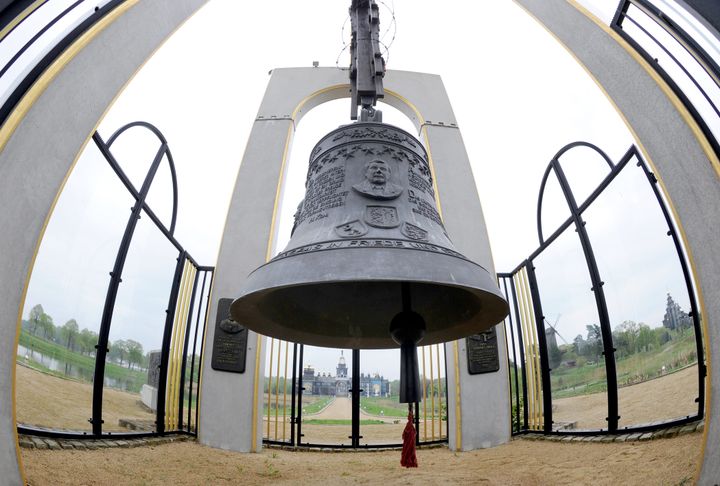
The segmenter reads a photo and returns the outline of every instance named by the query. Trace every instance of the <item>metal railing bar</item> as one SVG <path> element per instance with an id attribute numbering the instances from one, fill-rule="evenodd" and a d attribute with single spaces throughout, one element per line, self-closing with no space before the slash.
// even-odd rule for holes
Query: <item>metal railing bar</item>
<path id="1" fill-rule="evenodd" d="M 66 15 L 83 2 L 83 0 L 77 0 L 49 22 L 24 44 L 6 64 L 0 70 L 0 78 L 4 75 L 17 60 L 43 35 Z"/>
<path id="2" fill-rule="evenodd" d="M 720 117 L 720 111 L 707 93 L 693 75 L 688 70 L 677 58 L 674 54 L 649 32 L 637 21 L 632 17 L 626 14 L 624 18 L 628 20 L 644 33 L 665 53 L 686 76 L 698 90 L 708 103 L 717 116 Z M 707 73 L 714 78 L 710 72 Z M 653 64 L 657 65 L 657 61 Z"/>

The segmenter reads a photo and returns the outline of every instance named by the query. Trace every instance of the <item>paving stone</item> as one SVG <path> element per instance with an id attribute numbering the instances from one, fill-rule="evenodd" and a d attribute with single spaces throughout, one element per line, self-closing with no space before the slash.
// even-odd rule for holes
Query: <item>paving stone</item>
<path id="1" fill-rule="evenodd" d="M 603 443 L 610 443 L 615 441 L 616 437 L 611 435 L 602 435 L 600 441 Z"/>
<path id="2" fill-rule="evenodd" d="M 37 449 L 47 449 L 49 448 L 47 442 L 46 442 L 41 438 L 37 437 L 33 437 L 31 440 Z"/>
<path id="3" fill-rule="evenodd" d="M 704 421 L 702 421 L 697 423 L 696 430 L 697 431 L 701 432 L 704 431 Z"/>
<path id="4" fill-rule="evenodd" d="M 31 439 L 24 437 L 20 437 L 18 440 L 19 447 L 31 449 L 35 448 L 35 444 L 34 443 Z"/>
<path id="5" fill-rule="evenodd" d="M 73 450 L 76 448 L 69 442 L 64 440 L 60 440 L 56 442 L 58 443 L 58 445 L 63 449 L 69 450 Z"/>
<path id="6" fill-rule="evenodd" d="M 651 432 L 646 432 L 648 433 L 644 433 L 637 439 L 640 441 L 648 441 L 652 439 L 653 437 L 653 433 Z"/>
<path id="7" fill-rule="evenodd" d="M 54 450 L 61 450 L 62 448 L 60 444 L 57 441 L 49 439 L 47 439 L 45 440 L 47 444 L 49 449 Z"/>
<path id="8" fill-rule="evenodd" d="M 686 425 L 681 428 L 679 434 L 687 434 L 695 432 L 696 425 L 694 424 L 688 424 L 690 425 Z"/>
<path id="9" fill-rule="evenodd" d="M 83 441 L 77 440 L 76 440 L 68 442 L 76 449 L 81 450 L 86 450 L 87 448 L 86 443 Z"/>
<path id="10" fill-rule="evenodd" d="M 632 433 L 627 437 L 627 441 L 636 441 L 640 438 L 642 434 L 640 433 Z"/>
<path id="11" fill-rule="evenodd" d="M 88 450 L 96 450 L 99 448 L 96 442 L 96 441 L 91 440 L 85 442 L 85 445 Z"/>

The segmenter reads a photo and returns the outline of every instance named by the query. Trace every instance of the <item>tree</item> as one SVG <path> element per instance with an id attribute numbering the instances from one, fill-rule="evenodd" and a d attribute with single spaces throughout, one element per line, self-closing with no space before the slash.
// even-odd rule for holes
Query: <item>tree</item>
<path id="1" fill-rule="evenodd" d="M 642 322 L 639 326 L 639 330 L 636 343 L 636 351 L 647 351 L 655 347 L 657 343 L 657 339 L 655 334 L 651 328 L 647 325 Z"/>
<path id="2" fill-rule="evenodd" d="M 63 341 L 66 348 L 72 350 L 76 347 L 76 339 L 79 334 L 79 327 L 75 319 L 69 319 L 60 329 L 60 336 Z"/>
<path id="3" fill-rule="evenodd" d="M 43 313 L 40 317 L 39 325 L 43 332 L 43 336 L 45 339 L 52 340 L 55 335 L 55 328 L 52 317 L 47 314 L 43 312 Z"/>
<path id="4" fill-rule="evenodd" d="M 124 340 L 119 339 L 114 342 L 109 342 L 109 350 L 108 358 L 114 361 L 118 361 L 120 365 L 123 365 L 128 353 L 127 342 Z"/>
<path id="5" fill-rule="evenodd" d="M 42 305 L 38 304 L 31 309 L 29 316 L 29 321 L 31 326 L 30 333 L 36 335 L 37 331 L 40 326 L 41 318 L 45 313 Z"/>
<path id="6" fill-rule="evenodd" d="M 601 330 L 599 325 L 595 324 L 586 325 L 587 337 L 586 356 L 592 356 L 596 362 L 598 361 L 602 350 L 602 335 Z"/>
<path id="7" fill-rule="evenodd" d="M 583 356 L 585 353 L 585 349 L 587 345 L 585 339 L 579 334 L 573 339 L 573 350 L 577 356 Z"/>
<path id="8" fill-rule="evenodd" d="M 86 354 L 92 355 L 95 351 L 95 346 L 98 342 L 98 334 L 95 332 L 84 328 L 80 333 L 78 340 L 79 345 L 81 353 Z"/>
<path id="9" fill-rule="evenodd" d="M 126 344 L 127 355 L 128 363 L 128 369 L 133 365 L 142 365 L 144 355 L 142 343 L 129 339 L 125 342 Z"/>

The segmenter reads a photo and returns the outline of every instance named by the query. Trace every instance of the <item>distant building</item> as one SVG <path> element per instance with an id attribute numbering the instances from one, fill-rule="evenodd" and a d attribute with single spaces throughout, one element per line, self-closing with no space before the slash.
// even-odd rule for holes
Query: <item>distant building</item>
<path id="1" fill-rule="evenodd" d="M 667 295 L 666 311 L 663 320 L 663 326 L 672 330 L 680 330 L 692 327 L 693 323 L 692 317 L 691 317 L 681 309 L 679 305 L 675 302 L 669 293 Z"/>
<path id="2" fill-rule="evenodd" d="M 349 397 L 351 386 L 351 379 L 348 375 L 348 370 L 342 350 L 336 370 L 336 376 L 324 373 L 316 372 L 314 368 L 310 365 L 305 366 L 302 377 L 305 393 L 313 395 L 327 395 L 341 397 Z M 386 397 L 390 396 L 390 382 L 378 373 L 368 374 L 361 373 L 360 378 L 360 387 L 363 391 L 364 396 Z"/>

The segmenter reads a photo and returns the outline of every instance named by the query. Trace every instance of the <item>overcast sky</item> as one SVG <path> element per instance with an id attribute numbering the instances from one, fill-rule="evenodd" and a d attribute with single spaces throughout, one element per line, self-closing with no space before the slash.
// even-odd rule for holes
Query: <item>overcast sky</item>
<path id="1" fill-rule="evenodd" d="M 511 1 L 475 2 L 459 1 L 389 0 L 381 5 L 381 30 L 389 27 L 392 7 L 397 18 L 395 39 L 389 51 L 388 68 L 441 74 L 449 95 L 472 165 L 487 224 L 497 271 L 510 271 L 538 246 L 535 218 L 539 183 L 549 160 L 563 145 L 578 140 L 592 141 L 617 161 L 633 141 L 625 125 L 590 77 L 546 31 Z M 212 0 L 163 45 L 124 91 L 100 125 L 99 133 L 106 138 L 123 124 L 141 119 L 157 125 L 167 138 L 177 165 L 179 184 L 179 213 L 176 236 L 200 264 L 214 265 L 233 185 L 251 126 L 273 67 L 310 66 L 334 66 L 350 31 L 341 32 L 349 3 L 336 0 L 239 2 L 232 0 Z M 37 259 L 23 315 L 39 302 L 59 325 L 74 317 L 83 326 L 97 331 L 112 263 L 133 202 L 91 144 L 79 161 L 56 208 Z M 606 285 L 613 326 L 627 319 L 660 326 L 667 291 L 687 308 L 681 277 L 662 219 L 635 166 L 602 202 L 603 208 L 586 217 Z M 159 348 L 175 253 L 144 217 L 135 235 L 122 283 L 110 339 L 137 339 L 148 349 Z M 573 230 L 537 262 L 545 313 L 569 341 L 596 320 L 588 279 Z M 292 213 L 300 197 L 310 147 L 327 131 L 348 121 L 349 102 L 343 99 L 318 108 L 303 119 L 294 139 L 285 207 Z M 138 187 L 156 149 L 156 142 L 138 131 L 117 142 L 118 158 Z M 580 199 L 605 176 L 603 164 L 587 150 L 570 156 L 565 169 Z M 547 236 L 567 214 L 565 203 L 550 182 L 543 219 Z M 148 201 L 166 221 L 170 212 L 169 175 L 163 167 Z M 582 2 L 608 22 L 617 3 L 613 0 Z M 334 372 L 339 352 L 333 350 L 313 363 L 320 369 Z M 384 107 L 385 120 L 411 130 L 410 123 Z M 281 218 L 280 250 L 291 223 L 286 212 Z M 388 369 L 362 369 L 392 377 L 398 372 Z M 340 66 L 348 65 L 347 51 L 340 58 Z M 383 39 L 389 44 L 394 29 Z"/>

